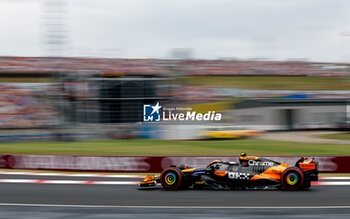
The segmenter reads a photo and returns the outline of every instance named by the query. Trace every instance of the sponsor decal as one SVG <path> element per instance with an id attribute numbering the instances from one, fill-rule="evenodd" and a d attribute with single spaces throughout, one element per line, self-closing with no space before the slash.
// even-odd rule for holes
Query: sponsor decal
<path id="1" fill-rule="evenodd" d="M 146 122 L 158 122 L 162 120 L 165 121 L 221 121 L 222 117 L 222 114 L 214 111 L 209 111 L 205 113 L 199 113 L 195 111 L 192 111 L 192 108 L 178 107 L 163 107 L 159 103 L 155 104 L 144 104 L 143 107 L 143 121 Z M 184 111 L 182 112 L 176 112 L 178 111 Z"/>
<path id="2" fill-rule="evenodd" d="M 249 178 L 250 174 L 248 173 L 231 172 L 230 172 L 228 174 L 228 178 L 233 179 L 248 180 L 249 180 Z"/>
<path id="3" fill-rule="evenodd" d="M 193 171 L 191 174 L 191 176 L 195 176 L 202 175 L 206 174 L 206 171 L 205 170 L 201 170 L 199 171 Z"/>
<path id="4" fill-rule="evenodd" d="M 44 155 L 15 155 L 16 159 L 16 162 L 12 168 L 17 169 L 56 169 L 79 170 L 106 170 L 111 171 L 115 170 L 134 171 L 148 171 L 150 167 L 150 164 L 146 162 L 144 157 L 104 157 L 86 156 L 88 157 L 80 156 L 66 156 Z"/>
<path id="5" fill-rule="evenodd" d="M 273 166 L 274 164 L 273 162 L 265 161 L 261 161 L 249 160 L 248 163 L 249 166 Z"/>

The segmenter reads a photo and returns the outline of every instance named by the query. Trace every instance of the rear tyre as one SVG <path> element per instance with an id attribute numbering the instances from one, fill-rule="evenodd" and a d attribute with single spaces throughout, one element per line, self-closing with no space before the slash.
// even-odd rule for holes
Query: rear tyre
<path id="1" fill-rule="evenodd" d="M 181 170 L 177 168 L 173 167 L 174 168 L 169 168 L 164 170 L 161 174 L 160 176 L 160 180 L 162 187 L 166 190 L 174 190 L 181 189 L 183 188 L 185 184 L 185 180 L 184 179 L 185 177 Z"/>
<path id="2" fill-rule="evenodd" d="M 296 167 L 290 167 L 292 168 L 288 168 L 282 173 L 281 178 L 281 183 L 284 189 L 289 190 L 297 190 L 302 189 L 304 184 L 305 178 L 303 171 Z"/>

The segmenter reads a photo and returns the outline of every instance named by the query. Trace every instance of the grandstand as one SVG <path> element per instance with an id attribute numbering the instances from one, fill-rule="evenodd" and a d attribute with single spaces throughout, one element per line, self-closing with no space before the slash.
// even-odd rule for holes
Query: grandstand
<path id="1" fill-rule="evenodd" d="M 170 60 L 148 59 L 114 59 L 92 58 L 0 57 L 0 77 L 2 82 L 1 89 L 7 91 L 2 93 L 2 114 L 7 115 L 2 117 L 1 128 L 27 128 L 51 126 L 57 126 L 60 122 L 77 123 L 108 123 L 112 124 L 137 122 L 142 120 L 142 105 L 146 103 L 154 103 L 161 100 L 166 103 L 177 104 L 186 104 L 205 103 L 225 100 L 229 100 L 234 96 L 226 94 L 237 91 L 214 89 L 204 86 L 187 84 L 176 80 L 180 76 L 283 76 L 305 76 L 338 77 L 349 76 L 350 70 L 347 64 L 315 63 L 288 61 L 283 62 L 271 61 L 234 61 L 212 60 Z M 18 101 L 29 101 L 38 104 L 34 105 L 23 105 Z M 252 93 L 253 91 L 244 91 L 239 90 L 239 93 Z M 269 97 L 265 95 L 260 92 L 258 96 L 263 97 Z M 26 112 L 31 112 L 31 116 L 25 116 Z M 15 121 L 15 125 L 7 121 Z M 38 112 L 32 110 L 33 106 Z M 11 120 L 9 115 L 14 116 Z M 36 117 L 40 116 L 43 121 Z M 25 93 L 21 94 L 25 88 Z"/>

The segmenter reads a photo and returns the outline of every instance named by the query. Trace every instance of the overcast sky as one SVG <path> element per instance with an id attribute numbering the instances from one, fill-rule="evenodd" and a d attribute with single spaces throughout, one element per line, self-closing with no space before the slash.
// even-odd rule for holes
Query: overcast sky
<path id="1" fill-rule="evenodd" d="M 63 30 L 66 30 L 67 42 L 64 55 L 71 56 L 113 57 L 118 58 L 168 58 L 170 50 L 174 48 L 193 48 L 194 58 L 202 59 L 233 58 L 245 59 L 264 58 L 271 60 L 302 59 L 312 61 L 330 61 L 335 62 L 350 61 L 350 1 L 345 0 L 170 0 L 67 0 Z M 45 23 L 49 22 L 46 17 L 44 0 L 0 0 L 0 56 L 45 56 L 49 54 L 44 44 L 46 29 Z"/>

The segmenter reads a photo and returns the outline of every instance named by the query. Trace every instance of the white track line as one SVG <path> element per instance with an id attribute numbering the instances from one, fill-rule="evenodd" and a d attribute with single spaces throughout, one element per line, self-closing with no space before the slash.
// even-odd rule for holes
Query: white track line
<path id="1" fill-rule="evenodd" d="M 16 206 L 39 207 L 60 207 L 83 208 L 133 208 L 156 209 L 349 209 L 350 207 L 350 206 L 295 206 L 136 206 L 138 205 L 133 206 L 129 206 L 115 205 L 117 206 L 109 205 L 77 205 L 55 204 L 36 204 L 16 203 L 0 203 L 0 206 Z"/>
<path id="2" fill-rule="evenodd" d="M 311 184 L 316 186 L 319 185 L 333 185 L 331 186 L 339 185 L 341 186 L 346 185 L 350 185 L 350 181 L 327 181 L 329 182 L 325 181 L 323 182 L 312 182 Z"/>
<path id="3" fill-rule="evenodd" d="M 141 182 L 129 181 L 86 181 L 66 180 L 44 180 L 24 179 L 0 179 L 0 183 L 30 183 L 49 184 L 97 184 L 116 185 L 136 185 L 140 183 Z"/>
<path id="4" fill-rule="evenodd" d="M 99 174 L 79 174 L 61 173 L 48 173 L 30 172 L 16 172 L 0 171 L 0 174 L 9 175 L 22 175 L 49 176 L 60 176 L 79 177 L 97 177 L 116 178 L 143 178 L 146 176 L 142 175 L 117 175 Z"/>

